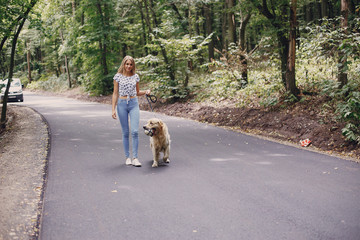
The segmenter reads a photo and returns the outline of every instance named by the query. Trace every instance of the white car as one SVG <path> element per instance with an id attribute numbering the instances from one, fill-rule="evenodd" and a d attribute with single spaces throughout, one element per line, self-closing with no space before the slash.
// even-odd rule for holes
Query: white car
<path id="1" fill-rule="evenodd" d="M 10 87 L 8 97 L 8 101 L 18 101 L 23 102 L 23 94 L 22 85 L 20 79 L 16 78 L 13 78 Z M 0 80 L 1 94 L 1 103 L 2 101 L 5 93 L 6 87 L 8 80 L 6 79 L 4 80 Z"/>

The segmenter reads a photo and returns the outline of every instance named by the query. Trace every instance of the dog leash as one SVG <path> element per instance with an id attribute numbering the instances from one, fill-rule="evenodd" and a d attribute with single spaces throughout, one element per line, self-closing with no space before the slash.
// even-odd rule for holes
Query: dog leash
<path id="1" fill-rule="evenodd" d="M 151 94 L 147 95 L 146 94 L 146 98 L 150 107 L 151 111 L 155 114 L 153 111 L 153 109 L 151 103 L 156 103 L 157 101 L 157 97 L 154 95 L 149 95 Z M 149 136 L 151 137 L 155 134 L 153 129 L 148 129 L 150 130 L 146 130 L 149 132 Z"/>
<path id="2" fill-rule="evenodd" d="M 150 107 L 152 112 L 153 112 L 153 109 L 151 103 L 156 103 L 157 101 L 157 97 L 154 95 L 146 95 L 146 98 Z"/>

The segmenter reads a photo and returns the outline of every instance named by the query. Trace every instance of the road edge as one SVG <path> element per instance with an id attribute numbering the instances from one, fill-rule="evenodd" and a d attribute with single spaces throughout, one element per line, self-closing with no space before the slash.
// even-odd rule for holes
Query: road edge
<path id="1" fill-rule="evenodd" d="M 32 110 L 41 117 L 42 122 L 45 124 L 47 133 L 47 142 L 45 146 L 46 155 L 43 168 L 42 181 L 42 186 L 39 203 L 38 204 L 37 213 L 38 211 L 37 220 L 33 228 L 34 232 L 32 237 L 35 240 L 41 239 L 41 226 L 44 208 L 44 202 L 45 192 L 47 184 L 47 181 L 49 161 L 51 150 L 51 133 L 50 126 L 47 120 L 40 112 L 33 108 L 28 106 L 25 106 L 17 105 L 22 107 L 26 107 Z"/>

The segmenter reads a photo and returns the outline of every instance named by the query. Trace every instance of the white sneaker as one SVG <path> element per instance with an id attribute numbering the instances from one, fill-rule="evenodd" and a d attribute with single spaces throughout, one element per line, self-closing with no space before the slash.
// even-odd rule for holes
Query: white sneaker
<path id="1" fill-rule="evenodd" d="M 126 161 L 126 165 L 132 165 L 132 162 L 130 158 L 127 158 Z"/>
<path id="2" fill-rule="evenodd" d="M 132 161 L 132 165 L 136 167 L 141 167 L 141 164 L 137 158 L 134 158 Z"/>

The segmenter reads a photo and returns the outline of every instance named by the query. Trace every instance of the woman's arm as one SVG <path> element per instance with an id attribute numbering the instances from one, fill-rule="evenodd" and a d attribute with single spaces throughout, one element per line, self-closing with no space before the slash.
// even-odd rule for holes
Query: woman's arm
<path id="1" fill-rule="evenodd" d="M 150 90 L 142 91 L 140 91 L 139 86 L 139 82 L 137 82 L 136 85 L 137 96 L 142 96 L 146 94 L 147 95 L 148 95 L 152 92 Z"/>
<path id="2" fill-rule="evenodd" d="M 116 116 L 116 107 L 119 96 L 119 86 L 118 81 L 117 83 L 114 79 L 113 83 L 114 81 L 114 89 L 112 99 L 112 118 L 114 119 L 118 118 Z"/>

